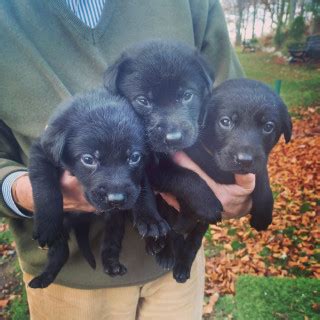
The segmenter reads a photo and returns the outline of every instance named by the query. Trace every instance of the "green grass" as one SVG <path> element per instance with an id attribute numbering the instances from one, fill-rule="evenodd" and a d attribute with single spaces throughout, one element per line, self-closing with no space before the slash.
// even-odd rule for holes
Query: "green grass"
<path id="1" fill-rule="evenodd" d="M 12 234 L 9 230 L 5 230 L 7 231 L 1 231 L 0 234 L 0 245 L 9 244 L 11 244 L 13 241 L 14 240 Z M 6 263 L 6 259 L 8 259 L 4 256 L 0 256 L 0 266 Z M 5 220 L 2 218 L 0 218 L 0 223 L 5 223 Z M 1 269 L 0 271 L 1 273 Z"/>
<path id="2" fill-rule="evenodd" d="M 223 245 L 220 244 L 220 245 L 213 244 L 212 242 L 208 242 L 205 247 L 204 253 L 207 258 L 211 258 L 219 255 L 220 252 L 225 249 L 224 248 Z"/>
<path id="3" fill-rule="evenodd" d="M 237 305 L 236 307 L 235 297 L 232 295 L 225 295 L 219 299 L 214 309 L 214 313 L 210 316 L 209 320 L 214 320 L 237 319 L 237 314 L 236 316 L 237 310 Z"/>
<path id="4" fill-rule="evenodd" d="M 14 320 L 26 320 L 30 319 L 29 314 L 27 299 L 26 292 L 23 282 L 22 276 L 22 272 L 19 265 L 18 259 L 14 258 L 9 261 L 12 277 L 18 279 L 18 284 L 11 293 L 17 295 L 17 297 L 13 299 L 10 303 L 6 308 L 4 314 L 7 319 Z"/>
<path id="5" fill-rule="evenodd" d="M 306 107 L 320 104 L 320 74 L 317 66 L 303 64 L 305 65 L 287 64 L 275 64 L 273 58 L 270 54 L 260 52 L 252 53 L 241 53 L 238 48 L 237 52 L 239 58 L 248 78 L 259 80 L 268 84 L 274 87 L 274 81 L 278 79 L 282 80 L 281 95 L 288 107 Z"/>
<path id="6" fill-rule="evenodd" d="M 266 277 L 240 276 L 236 284 L 236 294 L 235 298 L 236 310 L 236 319 L 243 320 L 250 320 L 296 319 L 304 319 L 305 316 L 309 319 L 320 319 L 319 309 L 320 299 L 320 281 L 316 279 L 309 279 L 301 278 L 293 279 Z"/>
<path id="7" fill-rule="evenodd" d="M 14 299 L 10 304 L 6 311 L 7 315 L 10 320 L 28 320 L 29 318 L 27 300 L 25 288 L 24 287 L 22 293 L 21 297 Z"/>
<path id="8" fill-rule="evenodd" d="M 236 296 L 227 295 L 220 298 L 215 306 L 214 313 L 205 319 L 214 320 L 230 319 L 237 320 L 267 320 L 282 319 L 289 320 L 320 319 L 320 280 L 300 278 L 295 279 L 266 277 L 239 276 L 236 286 Z"/>
<path id="9" fill-rule="evenodd" d="M 8 230 L 4 231 L 1 231 L 0 234 L 0 244 L 10 244 L 12 243 L 14 239 L 12 233 Z M 7 222 L 8 221 L 4 218 L 1 218 L 0 216 L 0 224 L 6 224 Z"/>
<path id="10" fill-rule="evenodd" d="M 231 242 L 231 246 L 233 250 L 233 251 L 237 251 L 246 247 L 246 244 L 242 242 L 236 241 L 238 240 L 234 240 Z"/>
<path id="11" fill-rule="evenodd" d="M 23 282 L 22 274 L 17 257 L 16 256 L 4 257 L 0 260 L 0 274 L 5 277 L 8 281 L 12 280 L 15 284 L 11 289 L 10 294 L 17 295 L 0 314 L 0 319 L 3 319 L 2 316 L 6 319 L 15 320 L 29 320 L 29 314 L 26 293 Z M 14 239 L 12 234 L 9 230 L 5 230 L 7 231 L 0 232 L 0 244 L 11 244 Z M 0 223 L 6 223 L 5 219 L 1 218 Z"/>
<path id="12" fill-rule="evenodd" d="M 12 269 L 12 276 L 19 280 L 17 287 L 15 287 L 13 292 L 10 293 L 17 294 L 17 297 L 13 299 L 7 307 L 4 314 L 7 319 L 14 320 L 26 320 L 30 319 L 27 300 L 26 291 L 23 283 L 22 274 L 17 258 L 16 258 L 9 261 L 10 265 L 10 269 Z"/>
<path id="13" fill-rule="evenodd" d="M 11 244 L 13 241 L 14 240 L 12 234 L 9 230 L 4 231 L 0 232 L 0 244 Z"/>

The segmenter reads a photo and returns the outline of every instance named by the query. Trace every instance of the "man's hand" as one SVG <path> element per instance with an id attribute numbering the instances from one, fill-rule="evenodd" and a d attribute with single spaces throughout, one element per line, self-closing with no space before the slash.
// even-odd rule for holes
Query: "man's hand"
<path id="1" fill-rule="evenodd" d="M 86 200 L 84 196 L 82 188 L 76 177 L 70 175 L 69 171 L 65 171 L 61 178 L 61 189 L 63 196 L 63 201 L 64 211 L 94 212 L 95 208 L 90 205 Z M 16 204 L 25 209 L 31 212 L 35 211 L 34 210 L 34 206 L 32 193 L 32 189 L 29 177 L 27 174 L 18 178 L 14 183 L 12 187 L 12 192 L 13 198 Z"/>
<path id="2" fill-rule="evenodd" d="M 251 174 L 243 175 L 235 175 L 236 184 L 232 185 L 225 185 L 219 184 L 214 181 L 203 171 L 183 152 L 177 152 L 174 156 L 173 160 L 178 164 L 195 172 L 204 180 L 213 191 L 221 202 L 224 209 L 223 218 L 237 218 L 247 214 L 250 210 L 252 205 L 251 194 L 255 186 L 255 175 Z M 63 195 L 64 207 L 64 211 L 94 212 L 95 208 L 90 205 L 84 197 L 82 188 L 76 177 L 70 175 L 69 171 L 65 171 L 61 178 L 61 188 Z M 31 184 L 27 174 L 18 178 L 13 184 L 12 191 L 14 201 L 21 207 L 31 212 L 34 212 L 34 207 Z M 172 195 L 162 194 L 165 200 L 171 205 L 178 209 L 179 205 Z"/>
<path id="3" fill-rule="evenodd" d="M 195 172 L 206 182 L 221 202 L 224 208 L 223 217 L 224 219 L 237 218 L 243 216 L 249 212 L 252 206 L 252 200 L 250 196 L 254 189 L 255 185 L 255 174 L 235 175 L 236 184 L 228 185 L 218 184 L 213 180 L 183 152 L 177 152 L 173 157 L 174 162 L 181 166 L 191 170 Z M 176 200 L 170 195 L 166 194 L 162 194 L 162 197 L 171 205 L 178 209 L 179 206 Z"/>

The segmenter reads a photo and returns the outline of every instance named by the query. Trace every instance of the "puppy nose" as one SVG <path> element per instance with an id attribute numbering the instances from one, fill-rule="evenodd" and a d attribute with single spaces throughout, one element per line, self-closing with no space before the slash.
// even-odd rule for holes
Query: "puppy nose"
<path id="1" fill-rule="evenodd" d="M 121 206 L 125 201 L 125 198 L 126 200 L 125 194 L 121 193 L 111 193 L 107 194 L 107 197 L 106 197 L 110 205 L 113 207 Z"/>
<path id="2" fill-rule="evenodd" d="M 253 164 L 253 159 L 252 155 L 244 153 L 239 153 L 236 155 L 236 159 L 237 163 L 244 167 L 248 167 Z"/>
<path id="3" fill-rule="evenodd" d="M 166 135 L 165 139 L 167 143 L 175 143 L 180 141 L 182 137 L 182 133 L 179 131 L 175 131 L 177 132 L 171 132 L 167 134 Z"/>

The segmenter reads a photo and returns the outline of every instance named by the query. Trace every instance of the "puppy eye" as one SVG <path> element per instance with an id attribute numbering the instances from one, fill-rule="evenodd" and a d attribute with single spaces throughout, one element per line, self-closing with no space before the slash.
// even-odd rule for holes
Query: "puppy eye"
<path id="1" fill-rule="evenodd" d="M 189 92 L 185 92 L 183 95 L 182 100 L 183 102 L 187 102 L 191 101 L 193 97 L 193 93 Z"/>
<path id="2" fill-rule="evenodd" d="M 263 127 L 263 132 L 267 134 L 271 133 L 274 129 L 274 123 L 270 121 L 266 123 L 265 123 Z"/>
<path id="3" fill-rule="evenodd" d="M 96 160 L 92 155 L 88 154 L 85 154 L 81 156 L 81 160 L 82 164 L 88 167 L 95 167 L 97 165 L 97 161 Z"/>
<path id="4" fill-rule="evenodd" d="M 138 152 L 134 152 L 129 156 L 128 161 L 129 165 L 133 165 L 132 166 L 136 165 L 140 162 L 141 158 L 141 154 Z"/>
<path id="5" fill-rule="evenodd" d="M 233 127 L 233 123 L 231 119 L 229 117 L 225 116 L 221 118 L 219 122 L 220 126 L 224 129 L 231 129 Z"/>
<path id="6" fill-rule="evenodd" d="M 147 107 L 151 107 L 150 103 L 146 97 L 144 96 L 138 96 L 136 99 L 137 103 L 142 106 Z"/>

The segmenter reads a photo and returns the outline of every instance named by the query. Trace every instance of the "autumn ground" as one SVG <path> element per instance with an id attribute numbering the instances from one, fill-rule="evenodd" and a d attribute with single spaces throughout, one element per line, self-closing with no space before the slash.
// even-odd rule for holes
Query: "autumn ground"
<path id="1" fill-rule="evenodd" d="M 319 151 L 320 139 L 320 109 L 311 108 L 296 111 L 299 118 L 293 118 L 294 132 L 292 142 L 286 146 L 283 140 L 276 146 L 270 157 L 269 168 L 270 178 L 275 200 L 274 217 L 273 222 L 267 231 L 259 233 L 250 228 L 247 217 L 237 220 L 227 221 L 217 226 L 212 226 L 206 237 L 206 249 L 207 261 L 206 272 L 207 276 L 206 291 L 208 304 L 204 310 L 211 313 L 211 307 L 219 295 L 238 293 L 238 289 L 243 291 L 247 303 L 252 289 L 252 284 L 246 286 L 246 291 L 242 290 L 246 283 L 242 283 L 241 288 L 237 288 L 236 281 L 240 275 L 291 277 L 307 277 L 320 279 L 320 245 L 319 241 L 320 233 L 320 214 L 319 205 L 320 183 L 318 175 L 320 171 Z M 319 290 L 311 295 L 308 307 L 320 308 L 320 280 L 318 280 L 317 286 Z M 273 314 L 269 314 L 269 318 L 259 316 L 259 309 L 255 319 L 282 319 Z M 235 317 L 232 310 L 230 318 L 253 319 L 249 317 Z M 295 291 L 295 296 L 307 293 Z M 255 307 L 256 299 L 253 299 L 251 308 Z M 263 303 L 263 300 L 258 298 L 258 302 Z M 257 286 L 260 280 L 256 278 Z M 292 306 L 293 310 L 298 304 Z M 291 317 L 283 319 L 294 319 Z"/>
<path id="2" fill-rule="evenodd" d="M 223 222 L 217 226 L 211 226 L 206 238 L 206 290 L 205 307 L 206 319 L 311 319 L 320 318 L 320 279 L 320 264 L 320 198 L 320 182 L 319 178 L 320 166 L 319 150 L 320 142 L 320 66 L 289 65 L 261 52 L 252 54 L 238 54 L 248 76 L 272 84 L 277 79 L 282 79 L 282 89 L 281 94 L 288 106 L 293 117 L 293 139 L 287 146 L 282 139 L 270 156 L 269 166 L 270 178 L 275 201 L 274 216 L 273 222 L 267 231 L 259 233 L 250 228 L 247 218 Z M 298 278 L 298 280 L 274 279 L 265 277 Z M 261 276 L 242 279 L 241 275 Z M 252 314 L 245 310 L 253 310 Z"/>
<path id="3" fill-rule="evenodd" d="M 251 229 L 246 218 L 239 220 L 231 220 L 210 228 L 205 239 L 205 252 L 207 257 L 206 276 L 205 319 L 243 319 L 247 320 L 272 319 L 316 319 L 320 310 L 320 258 L 320 219 L 319 200 L 320 182 L 317 175 L 320 170 L 319 150 L 320 142 L 320 67 L 298 65 L 288 66 L 285 62 L 262 53 L 243 54 L 239 53 L 239 57 L 248 77 L 272 84 L 277 78 L 282 80 L 281 94 L 288 105 L 293 117 L 294 129 L 293 140 L 286 146 L 282 140 L 270 157 L 269 171 L 275 200 L 274 221 L 268 231 L 259 233 Z M 0 319 L 24 320 L 28 318 L 26 302 L 11 236 L 4 221 L 0 221 Z"/>

